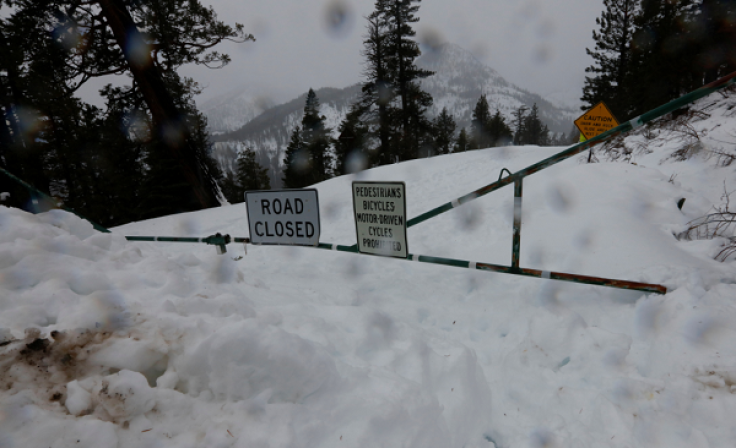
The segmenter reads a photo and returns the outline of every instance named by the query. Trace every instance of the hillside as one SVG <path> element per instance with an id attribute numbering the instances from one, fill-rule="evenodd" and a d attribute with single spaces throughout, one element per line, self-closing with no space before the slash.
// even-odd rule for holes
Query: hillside
<path id="1" fill-rule="evenodd" d="M 433 117 L 446 106 L 457 122 L 457 131 L 470 125 L 473 109 L 481 94 L 486 92 L 492 110 L 498 108 L 510 124 L 514 110 L 521 106 L 531 107 L 536 103 L 539 108 L 541 118 L 554 133 L 568 133 L 577 110 L 556 106 L 537 95 L 524 90 L 503 79 L 497 72 L 481 63 L 469 52 L 456 45 L 445 44 L 417 59 L 417 66 L 436 72 L 433 76 L 422 80 L 422 87 L 434 97 L 434 104 L 428 114 Z M 306 94 L 286 103 L 266 110 L 258 115 L 251 108 L 238 113 L 239 107 L 256 103 L 249 93 L 234 92 L 227 101 L 211 103 L 203 111 L 207 115 L 215 147 L 215 155 L 223 168 L 229 168 L 236 154 L 249 146 L 259 152 L 261 164 L 270 168 L 271 186 L 280 186 L 282 160 L 292 129 L 301 122 Z M 315 91 L 321 103 L 321 113 L 327 117 L 326 125 L 335 131 L 348 110 L 350 105 L 360 93 L 360 85 L 356 84 L 342 89 L 322 88 Z M 220 125 L 226 123 L 245 123 L 235 130 L 231 125 Z"/>
<path id="2" fill-rule="evenodd" d="M 308 248 L 230 245 L 226 256 L 203 244 L 127 242 L 122 235 L 208 236 L 216 232 L 248 236 L 244 204 L 132 223 L 102 235 L 69 213 L 55 211 L 35 216 L 0 206 L 0 447 L 26 447 L 354 447 L 718 447 L 731 445 L 735 410 L 736 261 L 713 260 L 734 230 L 712 239 L 677 239 L 693 222 L 724 205 L 723 189 L 734 190 L 734 169 L 719 153 L 731 154 L 736 133 L 733 117 L 736 95 L 704 97 L 685 119 L 639 129 L 588 165 L 583 154 L 528 177 L 524 184 L 521 266 L 661 284 L 668 288 L 666 296 Z M 354 244 L 351 180 L 393 180 L 406 182 L 408 216 L 414 216 L 496 180 L 503 167 L 516 171 L 564 149 L 512 146 L 453 154 L 381 167 L 317 184 L 324 243 Z M 408 230 L 410 253 L 510 264 L 513 190 L 507 187 Z"/>

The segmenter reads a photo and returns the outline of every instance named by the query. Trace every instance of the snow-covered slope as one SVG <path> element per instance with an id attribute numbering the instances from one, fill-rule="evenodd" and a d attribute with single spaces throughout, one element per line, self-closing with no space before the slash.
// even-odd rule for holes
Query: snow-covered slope
<path id="1" fill-rule="evenodd" d="M 229 246 L 226 256 L 205 245 L 125 242 L 123 235 L 210 235 L 217 231 L 247 237 L 246 213 L 243 204 L 133 223 L 101 235 L 77 218 L 59 210 L 36 216 L 0 206 L 0 446 L 5 447 L 490 447 L 722 447 L 733 443 L 732 412 L 736 412 L 736 307 L 736 264 L 711 259 L 725 240 L 683 241 L 673 236 L 719 203 L 724 183 L 732 189 L 734 167 L 721 167 L 708 151 L 723 148 L 717 141 L 734 133 L 731 103 L 715 95 L 709 117 L 692 124 L 709 132 L 701 137 L 702 151 L 684 162 L 669 157 L 683 145 L 671 134 L 649 135 L 650 152 L 635 150 L 627 162 L 586 164 L 578 156 L 525 179 L 521 261 L 522 266 L 664 284 L 669 292 L 663 296 L 306 248 Z M 360 179 L 406 181 L 408 216 L 413 216 L 495 180 L 503 166 L 514 172 L 562 149 L 523 147 L 482 150 L 398 164 L 362 172 Z M 513 193 L 510 186 L 410 229 L 408 248 L 413 253 L 510 264 Z M 355 241 L 349 183 L 357 176 L 346 176 L 318 184 L 324 242 L 349 244 Z"/>

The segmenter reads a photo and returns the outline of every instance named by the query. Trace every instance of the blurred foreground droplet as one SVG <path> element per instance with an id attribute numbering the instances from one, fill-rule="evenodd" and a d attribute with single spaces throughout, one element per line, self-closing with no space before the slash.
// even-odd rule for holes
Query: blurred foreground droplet
<path id="1" fill-rule="evenodd" d="M 577 201 L 575 195 L 575 191 L 574 187 L 563 183 L 559 183 L 546 190 L 547 201 L 547 205 L 554 211 L 561 214 L 570 212 L 575 206 Z"/>
<path id="2" fill-rule="evenodd" d="M 441 32 L 431 27 L 423 27 L 418 34 L 418 38 L 420 45 L 423 54 L 428 53 L 434 53 L 438 52 L 446 41 Z"/>
<path id="3" fill-rule="evenodd" d="M 52 31 L 52 37 L 54 41 L 67 51 L 71 51 L 81 45 L 82 37 L 77 26 L 73 21 L 66 17 L 57 25 L 56 25 Z"/>
<path id="4" fill-rule="evenodd" d="M 481 209 L 476 202 L 465 204 L 461 207 L 459 207 L 453 212 L 459 227 L 464 230 L 469 231 L 476 229 L 482 222 Z"/>
<path id="5" fill-rule="evenodd" d="M 294 155 L 294 161 L 293 165 L 296 172 L 300 174 L 304 174 L 311 170 L 311 163 L 308 150 L 302 149 L 297 151 Z"/>
<path id="6" fill-rule="evenodd" d="M 347 158 L 346 163 L 347 172 L 351 174 L 359 172 L 365 170 L 368 166 L 368 159 L 362 151 L 358 150 L 354 150 L 350 152 Z"/>
<path id="7" fill-rule="evenodd" d="M 135 64 L 141 68 L 144 68 L 151 64 L 152 61 L 151 56 L 152 46 L 146 42 L 144 35 L 139 32 L 128 33 L 127 46 L 125 50 L 126 55 L 131 62 L 131 63 Z"/>
<path id="8" fill-rule="evenodd" d="M 550 61 L 553 56 L 553 52 L 552 48 L 544 44 L 539 44 L 536 48 L 534 52 L 534 61 L 540 64 L 544 64 Z"/>
<path id="9" fill-rule="evenodd" d="M 354 20 L 354 14 L 353 9 L 349 3 L 345 0 L 331 0 L 325 5 L 324 16 L 324 24 L 326 32 L 334 37 L 344 37 L 348 35 L 353 28 Z"/>
<path id="10" fill-rule="evenodd" d="M 199 220 L 192 216 L 182 217 L 178 223 L 178 227 L 179 231 L 182 235 L 189 236 L 199 236 L 202 231 L 201 226 Z"/>
<path id="11" fill-rule="evenodd" d="M 126 136 L 134 141 L 141 142 L 148 141 L 151 136 L 151 129 L 150 122 L 145 112 L 138 109 L 134 109 L 124 115 L 121 120 L 121 125 L 123 132 Z"/>
<path id="12" fill-rule="evenodd" d="M 162 136 L 166 143 L 172 146 L 177 147 L 181 145 L 184 141 L 184 128 L 180 123 L 168 122 L 162 126 Z"/>
<path id="13" fill-rule="evenodd" d="M 530 445 L 535 448 L 547 448 L 556 446 L 555 441 L 554 435 L 549 429 L 545 428 L 536 428 L 530 435 Z"/>

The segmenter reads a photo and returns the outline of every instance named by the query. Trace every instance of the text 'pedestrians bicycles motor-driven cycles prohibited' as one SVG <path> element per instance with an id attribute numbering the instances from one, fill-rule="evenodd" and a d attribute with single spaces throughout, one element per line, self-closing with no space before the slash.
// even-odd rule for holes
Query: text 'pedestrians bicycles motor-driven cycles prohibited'
<path id="1" fill-rule="evenodd" d="M 402 258 L 406 258 L 408 254 L 406 230 L 406 205 L 405 182 L 383 182 L 353 181 L 352 187 L 354 211 L 359 252 L 369 254 Z"/>
<path id="2" fill-rule="evenodd" d="M 249 224 L 250 240 L 253 244 L 289 245 L 317 246 L 319 244 L 320 230 L 319 207 L 317 190 L 313 189 L 295 190 L 251 191 L 245 192 L 245 198 Z"/>

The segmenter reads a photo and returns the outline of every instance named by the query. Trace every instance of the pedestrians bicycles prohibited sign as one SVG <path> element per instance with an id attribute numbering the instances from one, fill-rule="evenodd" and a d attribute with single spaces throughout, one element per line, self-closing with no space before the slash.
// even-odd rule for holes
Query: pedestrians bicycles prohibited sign
<path id="1" fill-rule="evenodd" d="M 579 117 L 574 123 L 586 139 L 590 139 L 602 133 L 618 126 L 619 124 L 604 102 L 599 102 L 599 103 Z"/>
<path id="2" fill-rule="evenodd" d="M 401 182 L 371 182 L 353 181 L 352 186 L 354 211 L 359 252 L 369 254 L 402 258 L 406 258 L 408 254 L 406 230 L 406 207 L 405 184 Z"/>
<path id="3" fill-rule="evenodd" d="M 317 246 L 319 242 L 320 230 L 318 195 L 315 189 L 295 190 L 247 191 L 245 197 L 249 225 L 250 239 L 253 244 Z"/>

